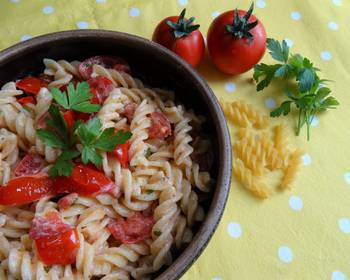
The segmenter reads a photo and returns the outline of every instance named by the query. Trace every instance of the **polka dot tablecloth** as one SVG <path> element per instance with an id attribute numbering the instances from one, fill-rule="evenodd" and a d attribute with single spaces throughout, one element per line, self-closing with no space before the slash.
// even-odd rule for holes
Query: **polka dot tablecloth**
<path id="1" fill-rule="evenodd" d="M 350 75 L 350 33 L 349 24 L 350 4 L 348 0 L 257 0 L 255 13 L 265 25 L 269 37 L 286 40 L 293 53 L 299 52 L 312 60 L 322 71 L 322 76 L 331 80 L 330 86 L 342 105 L 338 109 L 321 115 L 313 120 L 311 141 L 307 143 L 305 133 L 296 138 L 292 130 L 295 120 L 289 117 L 272 120 L 272 124 L 284 122 L 290 126 L 290 141 L 292 145 L 302 147 L 306 152 L 303 158 L 304 165 L 294 186 L 290 191 L 278 192 L 268 201 L 259 201 L 251 196 L 233 179 L 231 191 L 225 213 L 219 227 L 204 253 L 184 276 L 181 280 L 284 279 L 320 279 L 341 280 L 350 279 L 350 93 L 349 89 Z M 196 17 L 204 36 L 211 21 L 222 12 L 238 6 L 247 9 L 250 1 L 220 1 L 184 0 L 0 0 L 0 49 L 6 48 L 13 44 L 42 34 L 60 30 L 98 28 L 122 31 L 150 38 L 157 23 L 164 17 L 177 14 L 186 6 L 189 15 Z M 207 57 L 198 70 L 205 77 L 217 96 L 228 101 L 242 99 L 253 104 L 266 114 L 282 101 L 283 90 L 274 85 L 262 93 L 256 93 L 251 79 L 252 71 L 236 78 L 218 73 Z M 267 54 L 263 62 L 272 62 Z"/>

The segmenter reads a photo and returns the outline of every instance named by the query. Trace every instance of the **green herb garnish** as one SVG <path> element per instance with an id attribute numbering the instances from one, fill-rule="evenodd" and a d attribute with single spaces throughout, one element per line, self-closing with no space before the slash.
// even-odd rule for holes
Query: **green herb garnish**
<path id="1" fill-rule="evenodd" d="M 155 236 L 159 236 L 163 233 L 159 230 L 154 230 L 153 232 Z"/>
<path id="2" fill-rule="evenodd" d="M 256 91 L 261 91 L 269 85 L 272 80 L 276 78 L 291 79 L 295 80 L 297 87 L 296 91 L 288 87 L 286 95 L 288 99 L 280 104 L 281 105 L 270 113 L 270 117 L 278 117 L 282 115 L 288 115 L 291 111 L 293 103 L 299 113 L 296 134 L 299 135 L 302 127 L 306 123 L 307 131 L 307 139 L 310 140 L 310 126 L 315 115 L 328 109 L 333 109 L 340 104 L 333 96 L 330 96 L 331 90 L 323 85 L 328 81 L 322 78 L 321 80 L 318 74 L 320 70 L 313 65 L 310 60 L 298 54 L 290 54 L 288 45 L 284 39 L 281 43 L 273 39 L 267 39 L 267 47 L 272 58 L 280 63 L 272 65 L 262 63 L 255 66 L 253 78 L 257 83 Z"/>
<path id="3" fill-rule="evenodd" d="M 69 84 L 67 88 L 67 92 L 62 92 L 57 88 L 53 88 L 51 91 L 53 97 L 57 103 L 67 110 L 73 110 L 81 112 L 89 113 L 98 112 L 101 106 L 97 104 L 92 104 L 90 101 L 93 95 L 90 91 L 89 83 L 85 82 L 77 83 L 76 89 L 72 83 Z"/>
<path id="4" fill-rule="evenodd" d="M 155 192 L 154 191 L 154 190 L 149 189 L 145 191 L 147 192 L 146 193 L 149 195 Z"/>

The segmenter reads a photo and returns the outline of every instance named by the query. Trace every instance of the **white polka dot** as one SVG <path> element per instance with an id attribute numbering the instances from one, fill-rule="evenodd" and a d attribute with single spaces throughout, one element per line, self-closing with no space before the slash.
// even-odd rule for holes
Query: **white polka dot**
<path id="1" fill-rule="evenodd" d="M 342 0 L 333 0 L 333 4 L 337 6 L 341 6 L 342 4 Z"/>
<path id="2" fill-rule="evenodd" d="M 310 165 L 312 161 L 312 159 L 310 155 L 306 153 L 302 156 L 303 164 L 306 165 Z"/>
<path id="3" fill-rule="evenodd" d="M 318 125 L 319 123 L 319 118 L 316 116 L 315 115 L 312 119 L 311 124 L 311 126 L 315 126 L 314 127 Z"/>
<path id="4" fill-rule="evenodd" d="M 291 18 L 294 20 L 296 20 L 296 21 L 301 19 L 301 13 L 297 11 L 293 11 L 291 14 Z"/>
<path id="5" fill-rule="evenodd" d="M 335 22 L 329 22 L 328 24 L 328 28 L 332 30 L 338 30 L 338 24 Z"/>
<path id="6" fill-rule="evenodd" d="M 296 211 L 300 211 L 303 207 L 303 203 L 302 200 L 299 196 L 291 196 L 289 200 L 289 204 L 292 209 Z"/>
<path id="7" fill-rule="evenodd" d="M 133 7 L 129 9 L 129 15 L 132 17 L 138 17 L 140 15 L 140 11 L 139 8 Z"/>
<path id="8" fill-rule="evenodd" d="M 286 41 L 288 47 L 292 47 L 294 43 L 291 39 L 287 38 L 283 39 Z"/>
<path id="9" fill-rule="evenodd" d="M 265 8 L 266 6 L 266 2 L 263 0 L 257 0 L 256 2 L 256 6 L 259 8 Z"/>
<path id="10" fill-rule="evenodd" d="M 96 3 L 101 4 L 102 3 L 106 3 L 106 0 L 96 0 Z"/>
<path id="11" fill-rule="evenodd" d="M 43 13 L 46 14 L 50 14 L 54 12 L 54 8 L 51 6 L 45 6 L 42 10 Z"/>
<path id="12" fill-rule="evenodd" d="M 227 229 L 228 232 L 231 237 L 235 238 L 239 238 L 241 236 L 242 232 L 241 228 L 239 223 L 232 222 L 228 224 Z"/>
<path id="13" fill-rule="evenodd" d="M 226 91 L 228 91 L 230 93 L 234 92 L 236 89 L 236 84 L 232 82 L 227 82 L 226 84 L 225 82 L 225 87 Z"/>
<path id="14" fill-rule="evenodd" d="M 213 19 L 214 19 L 220 15 L 220 12 L 218 11 L 214 11 L 211 15 Z"/>
<path id="15" fill-rule="evenodd" d="M 89 26 L 88 22 L 82 21 L 80 21 L 76 23 L 77 27 L 80 29 L 87 29 Z"/>
<path id="16" fill-rule="evenodd" d="M 338 225 L 340 229 L 343 233 L 350 234 L 350 219 L 346 218 L 341 218 L 340 220 L 339 218 Z"/>
<path id="17" fill-rule="evenodd" d="M 11 3 L 19 3 L 21 1 L 19 0 L 10 0 Z"/>
<path id="18" fill-rule="evenodd" d="M 32 36 L 28 34 L 26 34 L 20 37 L 22 38 L 19 40 L 24 41 L 25 41 L 33 38 L 32 37 Z"/>
<path id="19" fill-rule="evenodd" d="M 340 271 L 335 271 L 332 273 L 332 277 L 331 280 L 347 280 L 347 277 Z"/>
<path id="20" fill-rule="evenodd" d="M 278 254 L 279 258 L 282 262 L 289 263 L 293 260 L 293 254 L 292 250 L 289 247 L 285 246 L 280 246 L 278 250 Z"/>
<path id="21" fill-rule="evenodd" d="M 222 280 L 222 278 L 220 277 L 216 277 L 212 278 L 212 280 Z"/>
<path id="22" fill-rule="evenodd" d="M 347 184 L 350 184 L 350 172 L 346 172 L 344 175 L 344 178 Z"/>
<path id="23" fill-rule="evenodd" d="M 276 101 L 272 98 L 266 98 L 265 100 L 265 104 L 267 108 L 272 109 L 276 108 L 277 104 L 276 106 Z"/>
<path id="24" fill-rule="evenodd" d="M 178 0 L 178 3 L 182 6 L 186 6 L 188 4 L 188 0 Z"/>
<path id="25" fill-rule="evenodd" d="M 322 60 L 328 61 L 332 59 L 332 54 L 328 51 L 322 51 L 320 55 Z"/>

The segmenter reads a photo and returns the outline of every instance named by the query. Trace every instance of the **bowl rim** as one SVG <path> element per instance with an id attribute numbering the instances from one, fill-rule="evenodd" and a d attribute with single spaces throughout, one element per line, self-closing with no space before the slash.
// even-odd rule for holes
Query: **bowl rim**
<path id="1" fill-rule="evenodd" d="M 180 278 L 198 258 L 206 247 L 217 228 L 223 214 L 229 194 L 232 170 L 232 159 L 230 135 L 225 118 L 218 101 L 215 95 L 207 83 L 201 75 L 186 62 L 175 54 L 164 47 L 154 42 L 144 38 L 127 33 L 109 30 L 97 29 L 90 29 L 86 30 L 70 30 L 51 33 L 38 36 L 26 41 L 20 42 L 1 51 L 0 54 L 0 67 L 10 61 L 15 60 L 18 54 L 23 55 L 41 46 L 49 45 L 55 42 L 63 40 L 95 39 L 103 38 L 114 39 L 121 41 L 127 41 L 132 44 L 137 44 L 149 49 L 154 48 L 167 60 L 171 60 L 175 63 L 179 65 L 179 70 L 190 76 L 195 80 L 197 89 L 202 92 L 202 97 L 206 99 L 205 103 L 212 109 L 210 114 L 217 131 L 218 143 L 220 147 L 219 154 L 220 161 L 218 173 L 218 179 L 216 182 L 216 189 L 210 207 L 202 224 L 193 239 L 172 264 L 165 269 L 155 280 L 166 280 L 170 279 L 175 280 Z"/>

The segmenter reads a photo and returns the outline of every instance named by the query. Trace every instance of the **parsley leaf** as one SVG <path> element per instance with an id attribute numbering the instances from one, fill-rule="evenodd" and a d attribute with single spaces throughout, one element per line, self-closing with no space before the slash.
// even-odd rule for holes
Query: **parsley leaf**
<path id="1" fill-rule="evenodd" d="M 76 150 L 67 150 L 62 152 L 60 156 L 57 158 L 55 163 L 51 169 L 49 171 L 49 175 L 53 177 L 60 176 L 69 176 L 72 172 L 74 165 L 72 159 L 80 155 L 80 152 Z"/>
<path id="2" fill-rule="evenodd" d="M 90 87 L 88 83 L 84 81 L 85 82 L 77 83 L 76 89 L 72 83 L 69 83 L 67 90 L 68 94 L 65 92 L 61 92 L 58 88 L 53 88 L 51 91 L 53 97 L 57 103 L 61 105 L 64 109 L 69 110 L 73 110 L 81 112 L 89 113 L 98 112 L 101 106 L 97 104 L 92 104 L 90 101 L 93 95 L 90 91 Z"/>
<path id="3" fill-rule="evenodd" d="M 293 105 L 298 111 L 298 120 L 296 134 L 299 135 L 302 127 L 306 124 L 307 130 L 307 138 L 309 141 L 310 135 L 310 129 L 311 123 L 315 115 L 328 109 L 333 109 L 340 104 L 333 96 L 329 96 L 331 92 L 329 88 L 324 86 L 324 83 L 329 80 L 321 79 L 318 75 L 319 69 L 315 67 L 311 61 L 299 54 L 290 55 L 288 46 L 285 41 L 279 42 L 273 39 L 267 39 L 267 47 L 271 56 L 279 63 L 273 65 L 269 65 L 262 63 L 255 66 L 253 77 L 257 83 L 256 90 L 260 91 L 267 87 L 274 78 L 282 78 L 286 81 L 288 79 L 295 79 L 295 84 L 288 82 L 285 83 L 288 91 L 287 95 L 288 99 L 282 103 L 279 107 L 270 112 L 270 117 L 287 116 L 292 110 Z"/>

